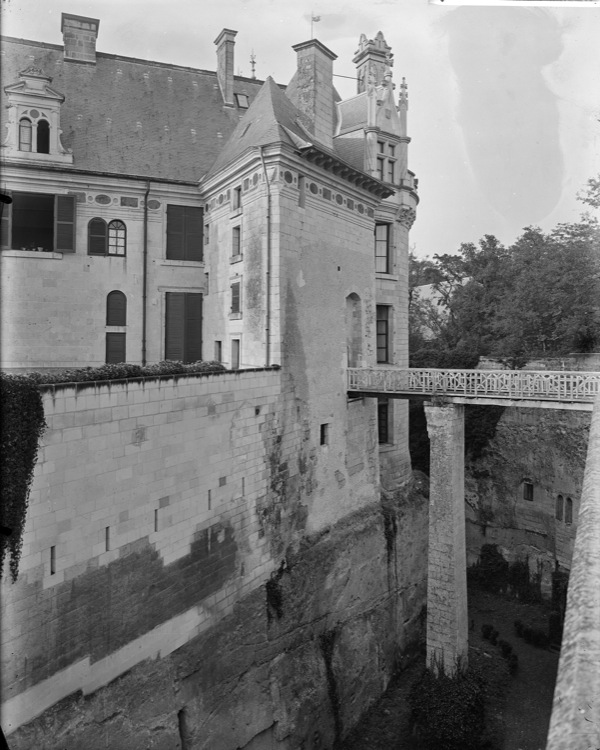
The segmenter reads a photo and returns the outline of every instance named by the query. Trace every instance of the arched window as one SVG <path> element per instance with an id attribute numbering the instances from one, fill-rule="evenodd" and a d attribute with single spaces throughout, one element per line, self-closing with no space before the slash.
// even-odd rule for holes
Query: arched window
<path id="1" fill-rule="evenodd" d="M 567 498 L 566 502 L 565 511 L 565 524 L 572 524 L 573 520 L 573 502 L 571 498 Z"/>
<path id="2" fill-rule="evenodd" d="M 105 255 L 107 250 L 107 224 L 102 218 L 94 218 L 89 222 L 88 229 L 88 255 Z"/>
<path id="3" fill-rule="evenodd" d="M 50 130 L 48 121 L 40 119 L 37 124 L 37 153 L 42 153 L 49 154 L 50 150 Z"/>
<path id="4" fill-rule="evenodd" d="M 112 291 L 107 295 L 106 314 L 106 326 L 126 326 L 127 300 L 125 294 L 120 291 Z"/>
<path id="5" fill-rule="evenodd" d="M 562 495 L 558 495 L 556 500 L 555 517 L 557 521 L 562 521 L 563 517 L 563 510 L 564 500 Z"/>
<path id="6" fill-rule="evenodd" d="M 19 123 L 19 150 L 28 152 L 32 152 L 32 122 L 27 118 L 22 118 Z"/>
<path id="7" fill-rule="evenodd" d="M 126 253 L 126 225 L 121 220 L 113 220 L 108 225 L 108 254 L 124 256 Z"/>

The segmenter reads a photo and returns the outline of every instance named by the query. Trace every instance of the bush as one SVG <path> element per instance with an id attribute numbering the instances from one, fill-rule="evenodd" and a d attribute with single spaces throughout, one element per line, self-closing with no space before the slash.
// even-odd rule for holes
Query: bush
<path id="1" fill-rule="evenodd" d="M 509 658 L 513 650 L 511 644 L 504 640 L 500 640 L 498 644 L 501 650 L 502 656 L 507 659 Z"/>
<path id="2" fill-rule="evenodd" d="M 492 625 L 490 624 L 483 624 L 481 629 L 482 631 L 482 637 L 487 640 L 489 640 L 492 632 L 494 630 Z"/>
<path id="3" fill-rule="evenodd" d="M 531 628 L 525 627 L 523 630 L 523 638 L 527 644 L 532 644 L 533 642 L 534 631 Z"/>
<path id="4" fill-rule="evenodd" d="M 492 629 L 489 639 L 492 644 L 492 645 L 496 645 L 498 640 L 499 634 L 499 633 L 496 629 Z"/>
<path id="5" fill-rule="evenodd" d="M 485 681 L 479 672 L 470 667 L 467 671 L 458 670 L 455 676 L 451 677 L 442 672 L 436 676 L 428 669 L 421 679 L 414 684 L 408 697 L 408 702 L 412 712 L 412 719 L 424 747 L 439 750 L 478 750 L 484 727 L 485 699 Z"/>
<path id="6" fill-rule="evenodd" d="M 518 656 L 513 652 L 508 659 L 508 665 L 509 671 L 512 676 L 516 675 L 518 671 L 519 662 L 518 661 Z"/>
<path id="7" fill-rule="evenodd" d="M 517 636 L 522 637 L 524 628 L 522 621 L 518 620 L 517 619 L 514 623 L 514 628 L 517 635 Z"/>
<path id="8" fill-rule="evenodd" d="M 65 383 L 74 383 L 96 381 L 106 381 L 153 376 L 170 375 L 193 373 L 225 371 L 225 367 L 221 363 L 213 361 L 207 362 L 202 361 L 186 364 L 182 362 L 169 360 L 144 366 L 128 363 L 108 364 L 97 367 L 75 368 L 52 373 L 46 372 L 35 372 L 22 376 L 39 385 Z"/>

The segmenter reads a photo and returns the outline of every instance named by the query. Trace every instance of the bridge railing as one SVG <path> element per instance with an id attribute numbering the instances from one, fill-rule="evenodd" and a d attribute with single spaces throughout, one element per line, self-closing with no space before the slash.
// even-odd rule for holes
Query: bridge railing
<path id="1" fill-rule="evenodd" d="M 441 396 L 491 397 L 495 398 L 591 402 L 600 392 L 600 373 L 594 372 L 570 371 L 479 370 L 403 369 L 380 367 L 376 368 L 348 368 L 348 390 L 352 391 Z"/>

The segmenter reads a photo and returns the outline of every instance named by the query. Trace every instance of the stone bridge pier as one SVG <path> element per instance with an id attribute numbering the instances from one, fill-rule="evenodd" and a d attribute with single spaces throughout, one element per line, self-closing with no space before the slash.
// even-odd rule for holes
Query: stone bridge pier
<path id="1" fill-rule="evenodd" d="M 425 403 L 425 409 L 430 445 L 430 486 L 427 608 L 427 665 L 436 674 L 442 665 L 446 673 L 453 674 L 459 663 L 466 668 L 468 653 L 468 626 L 464 494 L 464 405 Z"/>

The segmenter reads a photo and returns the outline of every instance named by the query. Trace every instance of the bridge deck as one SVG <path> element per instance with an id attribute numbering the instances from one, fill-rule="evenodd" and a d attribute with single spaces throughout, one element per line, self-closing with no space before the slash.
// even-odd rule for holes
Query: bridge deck
<path id="1" fill-rule="evenodd" d="M 381 366 L 376 368 L 348 368 L 348 393 L 370 396 L 385 396 L 397 398 L 442 398 L 447 402 L 469 404 L 491 404 L 563 409 L 592 410 L 594 400 L 600 393 L 600 372 L 560 371 L 407 369 Z"/>

